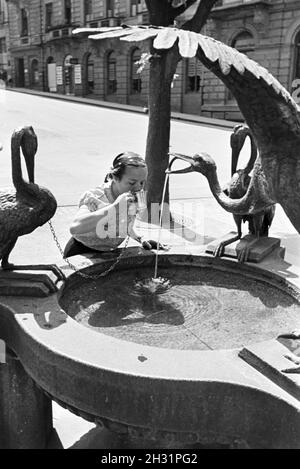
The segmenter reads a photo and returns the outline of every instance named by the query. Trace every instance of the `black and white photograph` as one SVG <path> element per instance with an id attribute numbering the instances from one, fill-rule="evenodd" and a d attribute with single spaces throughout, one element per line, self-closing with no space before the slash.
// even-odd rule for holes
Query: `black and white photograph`
<path id="1" fill-rule="evenodd" d="M 134 467 L 150 464 L 204 464 L 203 455 L 221 450 L 300 449 L 300 0 L 0 0 L 0 450 L 82 450 L 58 452 L 74 459 L 84 451 L 85 463 Z"/>

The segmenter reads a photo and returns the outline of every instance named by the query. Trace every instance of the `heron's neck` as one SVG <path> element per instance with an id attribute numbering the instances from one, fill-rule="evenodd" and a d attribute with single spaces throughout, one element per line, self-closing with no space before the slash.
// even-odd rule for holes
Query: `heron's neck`
<path id="1" fill-rule="evenodd" d="M 245 140 L 247 136 L 250 138 L 250 142 L 251 148 L 250 158 L 246 166 L 243 170 L 246 174 L 249 174 L 253 168 L 258 153 L 257 151 L 257 147 L 252 134 L 249 129 L 244 135 L 242 143 L 240 147 L 238 148 L 233 148 L 232 150 L 231 163 L 231 177 L 236 172 L 238 164 L 240 153 L 244 145 Z"/>
<path id="2" fill-rule="evenodd" d="M 272 205 L 274 202 L 269 199 L 264 189 L 264 185 L 257 181 L 257 185 L 255 185 L 252 177 L 251 181 L 246 193 L 242 198 L 238 199 L 232 199 L 225 194 L 222 190 L 219 183 L 216 171 L 212 171 L 208 178 L 209 185 L 213 195 L 220 205 L 227 211 L 234 214 L 239 214 L 241 215 L 251 213 L 256 213 L 266 208 L 266 205 Z"/>

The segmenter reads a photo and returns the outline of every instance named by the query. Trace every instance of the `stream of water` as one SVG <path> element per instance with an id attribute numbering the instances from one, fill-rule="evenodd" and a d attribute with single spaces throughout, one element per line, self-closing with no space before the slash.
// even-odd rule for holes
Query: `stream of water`
<path id="1" fill-rule="evenodd" d="M 154 277 L 152 278 L 157 279 L 158 269 L 158 261 L 159 247 L 161 235 L 162 227 L 162 223 L 164 207 L 164 203 L 167 185 L 169 177 L 169 174 L 165 174 L 165 179 L 163 191 L 161 204 L 160 208 L 159 227 L 158 237 L 157 246 L 158 244 L 156 255 L 155 262 Z"/>

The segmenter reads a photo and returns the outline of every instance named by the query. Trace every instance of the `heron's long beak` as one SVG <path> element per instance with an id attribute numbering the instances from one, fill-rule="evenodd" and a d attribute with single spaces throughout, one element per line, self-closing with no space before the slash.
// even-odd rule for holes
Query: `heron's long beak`
<path id="1" fill-rule="evenodd" d="M 231 163 L 231 175 L 232 177 L 235 173 L 237 169 L 238 161 L 241 149 L 239 148 L 232 148 Z"/>
<path id="2" fill-rule="evenodd" d="M 194 161 L 192 157 L 178 153 L 173 153 L 169 155 L 174 157 L 172 159 L 168 169 L 166 171 L 167 174 L 179 174 L 192 172 L 194 171 L 193 167 Z M 170 169 L 171 165 L 176 159 L 179 159 L 185 161 L 190 164 L 190 166 L 186 168 L 179 170 L 175 170 L 173 171 Z"/>
<path id="3" fill-rule="evenodd" d="M 34 171 L 35 161 L 34 157 L 28 157 L 24 160 L 26 161 L 26 166 L 28 175 L 28 179 L 30 183 L 34 183 Z"/>
<path id="4" fill-rule="evenodd" d="M 26 164 L 29 182 L 34 184 L 34 177 L 35 155 L 37 150 L 38 144 L 37 138 L 33 128 L 30 126 L 24 128 L 24 132 L 21 143 L 22 150 Z"/>

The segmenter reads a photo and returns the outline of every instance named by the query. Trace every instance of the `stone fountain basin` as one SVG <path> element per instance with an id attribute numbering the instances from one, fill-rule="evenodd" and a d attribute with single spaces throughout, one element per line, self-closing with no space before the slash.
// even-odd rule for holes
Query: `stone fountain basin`
<path id="1" fill-rule="evenodd" d="M 233 348 L 208 350 L 188 346 L 188 348 L 153 346 L 140 340 L 127 340 L 126 333 L 116 336 L 80 324 L 68 314 L 64 298 L 78 288 L 78 275 L 69 270 L 67 274 L 68 279 L 57 295 L 41 299 L 2 297 L 0 320 L 1 337 L 20 359 L 22 365 L 38 386 L 57 402 L 85 418 L 102 424 L 108 428 L 133 438 L 157 441 L 164 446 L 213 443 L 226 444 L 239 447 L 300 448 L 300 402 L 251 366 L 238 355 L 243 345 Z M 178 252 L 174 254 L 161 253 L 159 266 L 177 268 L 190 267 L 239 274 L 248 281 L 255 279 L 281 291 L 290 298 L 299 299 L 299 290 L 295 284 L 268 270 L 247 265 L 241 266 L 234 261 L 215 259 L 207 255 Z M 154 256 L 134 248 L 129 249 L 117 269 L 125 270 L 138 267 L 142 269 L 154 265 Z M 92 274 L 100 272 L 110 265 L 109 261 L 78 256 L 74 262 L 85 273 Z M 277 351 L 281 354 L 280 363 L 284 369 L 292 364 L 283 356 L 287 349 L 276 342 Z M 266 343 L 275 341 L 269 336 Z"/>

